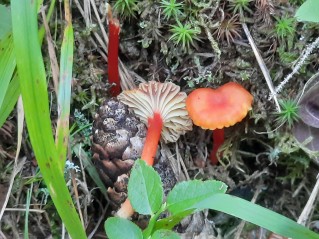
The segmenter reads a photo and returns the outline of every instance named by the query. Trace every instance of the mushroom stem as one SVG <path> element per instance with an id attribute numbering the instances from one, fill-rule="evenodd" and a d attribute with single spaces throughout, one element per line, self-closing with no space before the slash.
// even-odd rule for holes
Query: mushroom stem
<path id="1" fill-rule="evenodd" d="M 128 198 L 127 198 L 123 204 L 122 204 L 120 209 L 117 211 L 115 215 L 118 217 L 128 219 L 126 218 L 130 218 L 134 213 L 134 209 L 133 209 L 131 204 Z"/>
<path id="2" fill-rule="evenodd" d="M 218 162 L 217 152 L 219 148 L 224 142 L 224 130 L 223 128 L 221 129 L 215 129 L 213 132 L 213 148 L 210 155 L 211 164 L 214 165 L 216 165 Z M 220 154 L 222 154 L 221 152 Z"/>
<path id="3" fill-rule="evenodd" d="M 152 118 L 148 118 L 148 128 L 144 146 L 143 149 L 141 157 L 147 164 L 151 166 L 154 164 L 154 160 L 160 138 L 163 125 L 163 120 L 160 114 L 160 113 L 155 112 Z"/>
<path id="4" fill-rule="evenodd" d="M 110 6 L 109 8 L 108 14 L 109 26 L 109 34 L 108 55 L 108 80 L 110 84 L 114 84 L 116 85 L 112 86 L 110 91 L 112 96 L 115 97 L 120 94 L 121 90 L 120 85 L 119 74 L 118 57 L 119 39 L 120 25 L 118 19 L 112 17 L 112 14 Z"/>
<path id="5" fill-rule="evenodd" d="M 154 164 L 154 160 L 160 138 L 163 125 L 163 120 L 160 114 L 161 113 L 155 112 L 152 118 L 148 118 L 148 128 L 144 145 L 141 157 L 147 164 L 151 166 Z M 134 210 L 131 205 L 129 199 L 127 198 L 125 202 L 121 205 L 121 207 L 116 214 L 118 217 L 127 218 L 131 217 L 133 215 L 134 211 Z"/>

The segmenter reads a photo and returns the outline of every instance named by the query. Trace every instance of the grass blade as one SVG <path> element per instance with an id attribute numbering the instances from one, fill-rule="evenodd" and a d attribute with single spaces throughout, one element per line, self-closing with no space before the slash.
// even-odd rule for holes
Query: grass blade
<path id="1" fill-rule="evenodd" d="M 7 34 L 7 33 L 11 32 L 11 19 L 10 8 L 0 4 L 0 40 L 2 40 Z"/>
<path id="2" fill-rule="evenodd" d="M 74 206 L 64 178 L 64 173 L 61 169 L 57 152 L 52 133 L 48 97 L 46 78 L 45 71 L 38 38 L 36 1 L 28 0 L 11 0 L 12 17 L 12 23 L 15 51 L 21 92 L 23 100 L 26 121 L 31 142 L 37 161 L 53 202 L 68 231 L 72 238 L 78 238 L 76 239 L 87 238 Z"/>
<path id="3" fill-rule="evenodd" d="M 13 45 L 12 34 L 8 33 L 0 43 L 0 106 L 2 105 L 7 89 L 13 74 L 15 67 L 16 63 L 15 62 L 15 58 L 13 49 Z"/>
<path id="4" fill-rule="evenodd" d="M 29 239 L 29 213 L 30 205 L 31 201 L 33 184 L 31 184 L 31 188 L 28 189 L 27 194 L 26 201 L 27 201 L 26 203 L 25 218 L 24 235 L 24 239 Z"/>
<path id="5" fill-rule="evenodd" d="M 17 101 L 20 94 L 19 81 L 17 74 L 15 74 L 9 85 L 3 100 L 3 104 L 0 107 L 0 128 L 4 124 L 7 118 L 12 111 Z"/>
<path id="6" fill-rule="evenodd" d="M 226 194 L 217 194 L 204 200 L 192 207 L 200 210 L 207 208 L 220 211 L 260 226 L 278 234 L 287 237 L 297 239 L 319 239 L 319 235 L 292 220 L 272 211 L 250 202 L 243 199 Z"/>
<path id="7" fill-rule="evenodd" d="M 68 3 L 65 3 L 65 8 L 67 25 L 64 31 L 64 36 L 62 44 L 61 52 L 60 65 L 60 77 L 58 95 L 58 101 L 59 117 L 57 125 L 56 143 L 61 167 L 64 168 L 64 164 L 68 147 L 69 131 L 69 117 L 70 111 L 71 89 L 72 74 L 73 60 L 73 49 L 74 41 L 73 28 L 72 26 Z"/>

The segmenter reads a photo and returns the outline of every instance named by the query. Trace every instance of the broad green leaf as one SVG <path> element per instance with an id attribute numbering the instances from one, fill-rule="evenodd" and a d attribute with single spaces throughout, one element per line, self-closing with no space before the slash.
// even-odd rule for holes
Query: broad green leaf
<path id="1" fill-rule="evenodd" d="M 210 197 L 213 195 L 221 193 L 226 193 L 227 187 L 223 182 L 214 180 L 203 181 L 197 180 L 193 180 L 189 181 L 182 182 L 176 185 L 168 195 L 167 202 L 168 210 L 173 214 L 179 213 L 188 210 L 186 209 L 191 209 L 193 205 L 194 205 L 198 202 Z"/>
<path id="2" fill-rule="evenodd" d="M 317 0 L 307 0 L 302 4 L 296 12 L 295 17 L 296 17 L 298 21 L 306 21 L 319 23 L 319 1 Z"/>
<path id="3" fill-rule="evenodd" d="M 176 233 L 170 230 L 163 229 L 161 230 L 157 230 L 151 237 L 151 239 L 180 239 L 179 235 Z"/>
<path id="4" fill-rule="evenodd" d="M 138 213 L 146 215 L 151 215 L 157 212 L 160 208 L 162 204 L 163 196 L 163 191 L 162 184 L 161 180 L 159 176 L 152 167 L 147 165 L 143 160 L 137 160 L 135 163 L 131 173 L 130 178 L 128 185 L 128 196 L 130 200 L 132 206 Z"/>
<path id="5" fill-rule="evenodd" d="M 12 33 L 8 33 L 0 42 L 0 107 L 1 107 L 9 84 L 13 74 L 16 65 L 14 52 L 13 48 L 13 44 Z"/>
<path id="6" fill-rule="evenodd" d="M 126 219 L 113 217 L 109 217 L 105 222 L 104 227 L 107 235 L 109 239 L 122 239 L 126 238 L 133 239 L 143 239 L 143 237 L 141 229 L 132 222 Z"/>
<path id="7" fill-rule="evenodd" d="M 17 74 L 15 74 L 9 85 L 4 98 L 3 103 L 0 108 L 0 128 L 4 124 L 7 118 L 12 111 L 17 101 L 20 94 L 19 81 Z"/>
<path id="8" fill-rule="evenodd" d="M 237 197 L 226 194 L 216 194 L 203 200 L 199 201 L 190 208 L 200 210 L 207 209 L 207 208 L 223 212 L 228 214 L 234 216 L 262 227 L 282 236 L 295 239 L 319 239 L 319 235 L 292 220 L 272 211 L 248 201 Z"/>
<path id="9" fill-rule="evenodd" d="M 31 143 L 41 172 L 55 206 L 65 225 L 71 237 L 79 239 L 86 238 L 86 235 L 74 206 L 64 178 L 64 173 L 61 169 L 58 162 L 59 160 L 55 145 L 53 138 L 49 109 L 47 86 L 45 70 L 38 38 L 36 1 L 30 0 L 12 0 L 11 3 L 13 36 L 14 42 L 14 47 L 19 77 L 19 81 L 24 107 L 26 121 Z"/>
<path id="10" fill-rule="evenodd" d="M 10 8 L 0 4 L 0 41 L 2 40 L 4 36 L 5 36 L 12 31 L 11 22 L 11 17 Z"/>
<path id="11" fill-rule="evenodd" d="M 64 168 L 69 139 L 69 120 L 71 97 L 71 84 L 72 78 L 73 56 L 73 50 L 74 40 L 72 24 L 70 23 L 66 27 L 64 31 L 64 36 L 62 44 L 61 52 L 60 65 L 60 77 L 58 95 L 58 106 L 59 116 L 57 126 L 56 142 L 61 170 Z"/>

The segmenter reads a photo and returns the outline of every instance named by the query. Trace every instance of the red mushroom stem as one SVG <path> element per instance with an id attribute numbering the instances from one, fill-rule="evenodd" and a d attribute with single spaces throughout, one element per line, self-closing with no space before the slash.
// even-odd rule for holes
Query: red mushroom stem
<path id="1" fill-rule="evenodd" d="M 153 166 L 156 153 L 161 134 L 162 129 L 163 125 L 163 120 L 160 113 L 156 112 L 155 111 L 152 118 L 148 118 L 148 128 L 146 136 L 145 142 L 141 156 L 141 159 L 145 161 L 148 165 Z M 118 216 L 123 218 L 127 218 L 133 215 L 134 211 L 130 202 L 128 198 L 127 198 L 123 204 L 122 203 L 121 207 L 116 214 Z"/>
<path id="2" fill-rule="evenodd" d="M 111 9 L 109 8 L 108 16 L 109 24 L 109 34 L 108 55 L 108 80 L 110 84 L 114 84 L 116 85 L 112 86 L 110 91 L 112 96 L 115 97 L 120 94 L 121 90 L 119 76 L 118 56 L 119 40 L 120 25 L 118 19 L 112 17 Z"/>
<path id="3" fill-rule="evenodd" d="M 224 142 L 224 129 L 215 129 L 213 132 L 213 148 L 210 155 L 211 164 L 213 165 L 217 165 L 218 163 L 218 161 L 217 152 L 219 148 Z M 219 156 L 223 155 L 222 154 L 221 152 Z"/>
<path id="4" fill-rule="evenodd" d="M 148 128 L 144 146 L 143 149 L 141 157 L 147 164 L 151 166 L 154 164 L 154 160 L 160 138 L 163 125 L 163 121 L 161 116 L 160 113 L 155 112 L 153 116 L 153 118 L 149 118 L 148 121 Z"/>

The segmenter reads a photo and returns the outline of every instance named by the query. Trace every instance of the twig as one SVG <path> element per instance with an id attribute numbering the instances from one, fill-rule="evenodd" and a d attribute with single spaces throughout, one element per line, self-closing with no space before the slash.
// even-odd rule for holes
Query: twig
<path id="1" fill-rule="evenodd" d="M 268 70 L 258 50 L 250 33 L 246 24 L 242 22 L 242 26 L 250 44 L 252 48 L 258 63 L 261 70 L 263 74 L 269 89 L 271 93 L 272 94 L 274 95 L 274 99 L 277 109 L 278 112 L 281 112 L 280 106 L 276 96 L 276 94 L 271 78 Z"/>
<path id="2" fill-rule="evenodd" d="M 318 195 L 319 191 L 319 173 L 317 176 L 317 180 L 315 185 L 309 198 L 297 222 L 302 225 L 305 225 L 307 220 L 308 220 L 310 214 L 314 207 L 315 201 Z"/>
<path id="3" fill-rule="evenodd" d="M 71 174 L 71 179 L 73 187 L 75 199 L 77 207 L 77 208 L 80 218 L 81 221 L 82 223 L 84 229 L 85 227 L 83 216 L 81 209 L 79 197 L 78 189 L 75 177 L 75 170 L 73 169 L 72 168 L 70 172 Z M 72 162 L 71 159 L 71 150 L 69 147 L 68 153 L 69 151 L 69 155 L 68 157 L 70 162 Z M 70 148 L 70 145 L 69 146 Z"/>
<path id="4" fill-rule="evenodd" d="M 25 212 L 27 209 L 25 208 L 6 208 L 5 211 L 8 212 L 8 211 L 15 212 Z M 45 211 L 46 210 L 38 209 L 28 209 L 28 210 L 29 212 L 40 213 L 44 213 Z"/>
<path id="5" fill-rule="evenodd" d="M 177 161 L 181 163 L 180 164 L 183 170 L 186 177 L 187 181 L 190 180 L 190 176 L 189 175 L 185 164 L 179 152 L 178 144 L 177 142 L 175 143 L 176 155 Z"/>
<path id="6" fill-rule="evenodd" d="M 88 239 L 94 238 L 93 237 L 99 227 L 101 223 L 105 218 L 105 215 L 108 208 L 108 204 L 106 207 L 105 206 L 100 217 L 94 228 L 88 236 Z M 102 205 L 99 202 L 100 206 Z"/>
<path id="7" fill-rule="evenodd" d="M 286 83 L 287 84 L 290 79 L 292 78 L 294 74 L 296 74 L 303 65 L 305 61 L 315 48 L 318 47 L 319 43 L 319 36 L 316 40 L 307 47 L 304 53 L 296 65 L 293 69 L 291 73 L 287 75 L 281 83 L 276 87 L 275 92 L 272 92 L 270 96 L 269 95 L 269 99 L 276 96 L 276 94 L 280 93 L 280 92 Z"/>
<path id="8" fill-rule="evenodd" d="M 56 96 L 58 99 L 58 94 L 59 76 L 59 66 L 57 60 L 56 54 L 54 48 L 52 37 L 50 31 L 47 20 L 45 15 L 44 8 L 41 8 L 41 14 L 43 22 L 44 28 L 45 28 L 46 38 L 48 46 L 48 51 L 50 59 L 52 76 Z"/>

